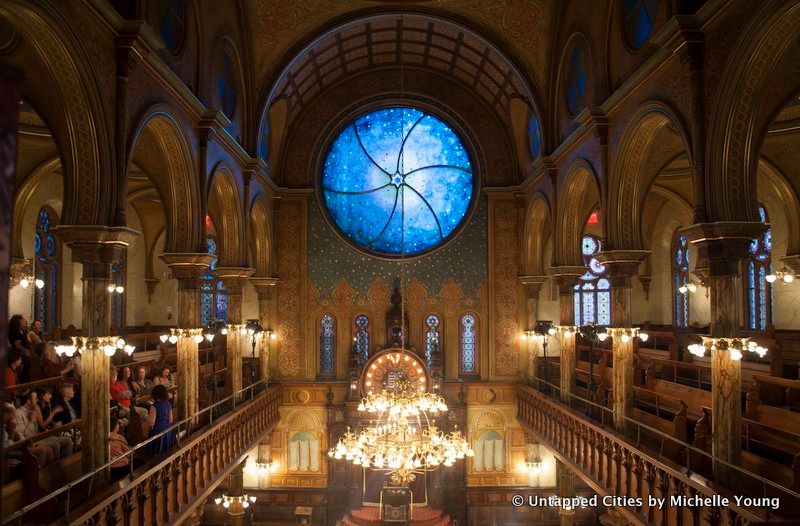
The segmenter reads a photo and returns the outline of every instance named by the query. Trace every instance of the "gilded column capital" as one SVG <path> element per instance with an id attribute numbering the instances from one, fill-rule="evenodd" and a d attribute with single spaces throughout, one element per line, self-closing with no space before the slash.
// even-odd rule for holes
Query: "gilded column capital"
<path id="1" fill-rule="evenodd" d="M 269 277 L 255 276 L 250 278 L 250 283 L 252 284 L 260 299 L 272 299 L 272 295 L 278 282 L 281 281 L 276 277 Z"/>
<path id="2" fill-rule="evenodd" d="M 700 223 L 689 226 L 679 231 L 698 249 L 696 271 L 700 276 L 734 276 L 739 274 L 739 262 L 746 257 L 752 240 L 762 234 L 766 226 L 760 222 L 725 221 L 727 222 Z"/>
<path id="3" fill-rule="evenodd" d="M 520 276 L 519 279 L 523 287 L 526 298 L 538 299 L 539 293 L 543 284 L 548 278 L 548 276 L 534 276 L 528 275 L 526 276 Z"/>
<path id="4" fill-rule="evenodd" d="M 559 294 L 573 293 L 572 292 L 573 287 L 577 284 L 578 280 L 587 270 L 587 268 L 583 266 L 559 266 L 547 268 L 546 274 L 554 279 L 559 289 Z"/>
<path id="5" fill-rule="evenodd" d="M 169 268 L 173 278 L 177 279 L 179 283 L 189 281 L 195 281 L 201 278 L 206 272 L 215 259 L 215 257 L 207 253 L 164 253 L 159 256 Z"/>
<path id="6" fill-rule="evenodd" d="M 110 227 L 98 225 L 61 225 L 54 229 L 55 234 L 71 248 L 73 262 L 89 265 L 98 263 L 103 264 L 110 264 L 119 257 L 123 249 L 129 247 L 140 232 L 126 227 Z"/>
<path id="7" fill-rule="evenodd" d="M 607 274 L 611 282 L 612 286 L 630 286 L 630 281 L 631 277 L 638 275 L 641 264 L 650 254 L 650 251 L 644 250 L 612 250 L 608 251 L 602 251 L 594 256 L 600 263 L 606 267 Z"/>
<path id="8" fill-rule="evenodd" d="M 33 274 L 32 259 L 20 258 L 12 258 L 10 263 L 9 274 L 12 279 L 17 281 L 23 277 L 30 276 Z"/>
<path id="9" fill-rule="evenodd" d="M 800 255 L 792 255 L 781 258 L 782 263 L 796 274 L 800 274 Z"/>
<path id="10" fill-rule="evenodd" d="M 241 290 L 255 271 L 254 269 L 242 267 L 217 267 L 215 272 L 217 277 L 221 280 L 230 294 L 241 294 Z"/>

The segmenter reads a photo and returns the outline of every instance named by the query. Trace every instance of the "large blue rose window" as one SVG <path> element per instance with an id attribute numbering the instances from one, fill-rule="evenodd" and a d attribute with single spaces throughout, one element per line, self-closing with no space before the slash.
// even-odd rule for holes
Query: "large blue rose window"
<path id="1" fill-rule="evenodd" d="M 329 217 L 344 236 L 358 248 L 382 256 L 416 255 L 432 249 L 453 235 L 464 221 L 475 194 L 475 183 L 469 156 L 462 142 L 453 130 L 439 118 L 420 110 L 406 107 L 388 107 L 363 114 L 345 127 L 330 145 L 322 172 L 321 191 Z"/>

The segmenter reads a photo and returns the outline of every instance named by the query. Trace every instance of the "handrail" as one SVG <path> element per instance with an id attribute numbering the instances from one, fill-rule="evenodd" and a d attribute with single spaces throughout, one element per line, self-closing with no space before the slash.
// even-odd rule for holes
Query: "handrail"
<path id="1" fill-rule="evenodd" d="M 96 476 L 110 468 L 113 464 L 126 457 L 130 457 L 128 461 L 130 469 L 128 476 L 133 480 L 133 458 L 136 452 L 140 451 L 155 441 L 170 433 L 175 432 L 176 447 L 180 447 L 181 434 L 180 430 L 183 425 L 187 425 L 197 420 L 205 413 L 209 413 L 209 426 L 214 422 L 214 409 L 232 401 L 234 411 L 236 409 L 237 399 L 241 396 L 244 400 L 244 393 L 251 391 L 246 400 L 252 400 L 255 394 L 255 390 L 263 384 L 265 392 L 268 385 L 266 380 L 262 379 L 245 387 L 215 404 L 202 409 L 195 414 L 180 421 L 163 431 L 132 447 L 123 454 L 113 458 L 101 466 L 86 474 L 26 506 L 7 517 L 2 518 L 0 524 L 6 525 L 17 519 L 21 519 L 27 513 L 67 492 L 65 507 L 67 516 L 69 512 L 71 492 L 72 488 L 88 481 L 89 487 L 87 494 L 91 495 Z"/>
<path id="2" fill-rule="evenodd" d="M 617 414 L 611 409 L 588 400 L 568 391 L 562 391 L 560 387 L 547 382 L 539 378 L 525 373 L 520 373 L 524 380 L 530 380 L 530 382 L 520 382 L 555 402 L 565 405 L 574 411 L 571 404 L 563 404 L 563 397 L 567 396 L 586 406 L 590 406 L 609 416 L 607 421 L 605 417 L 599 424 L 604 431 L 608 428 L 603 422 L 610 421 L 615 417 L 635 426 L 637 438 L 635 446 L 641 450 L 641 435 L 642 429 L 661 437 L 662 443 L 662 451 L 657 454 L 662 457 L 664 440 L 668 440 L 677 444 L 689 452 L 706 457 L 714 463 L 758 481 L 766 486 L 795 498 L 800 502 L 800 493 L 744 469 L 740 466 L 728 462 L 723 459 L 714 456 L 708 452 L 627 416 Z M 687 466 L 685 466 L 687 473 L 691 473 L 690 466 L 692 455 L 686 454 Z M 593 420 L 598 423 L 596 419 L 592 418 L 588 411 L 584 411 L 580 416 Z M 548 393 L 558 394 L 562 399 Z M 618 438 L 627 438 L 619 434 Z M 543 391 L 542 386 L 546 387 Z"/>
<path id="3" fill-rule="evenodd" d="M 60 375 L 41 379 L 12 386 L 5 386 L 5 394 L 8 395 L 13 393 L 22 392 L 42 386 L 46 386 L 58 383 L 64 383 L 64 377 Z"/>

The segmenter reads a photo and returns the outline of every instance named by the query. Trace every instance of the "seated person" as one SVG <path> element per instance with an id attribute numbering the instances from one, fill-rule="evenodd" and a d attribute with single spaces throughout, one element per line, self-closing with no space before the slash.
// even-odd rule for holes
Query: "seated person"
<path id="1" fill-rule="evenodd" d="M 9 350 L 7 357 L 7 365 L 5 373 L 5 387 L 12 387 L 18 385 L 19 381 L 18 375 L 22 365 L 22 358 L 20 354 L 14 350 Z"/>
<path id="2" fill-rule="evenodd" d="M 167 389 L 168 393 L 172 388 L 176 387 L 176 383 L 173 379 L 171 375 L 171 370 L 167 365 L 161 369 L 159 374 L 153 380 L 153 386 L 162 385 Z M 177 392 L 173 392 L 168 398 L 173 404 L 177 404 Z"/>
<path id="3" fill-rule="evenodd" d="M 16 416 L 17 428 L 22 439 L 31 438 L 49 428 L 55 415 L 63 410 L 59 407 L 53 408 L 47 418 L 43 418 L 38 402 L 38 395 L 36 391 L 30 390 L 23 394 L 20 400 L 20 405 Z M 50 447 L 53 451 L 53 460 L 58 460 L 72 454 L 74 450 L 74 445 L 71 438 L 59 436 L 49 436 L 36 441 L 40 444 Z"/>
<path id="4" fill-rule="evenodd" d="M 59 395 L 56 401 L 53 405 L 62 409 L 53 418 L 54 423 L 65 425 L 70 423 L 80 418 L 80 411 L 74 403 L 75 393 L 73 385 L 66 383 L 59 386 Z M 74 427 L 62 434 L 71 437 L 75 445 L 80 445 L 81 440 L 80 427 Z"/>
<path id="5" fill-rule="evenodd" d="M 5 429 L 6 433 L 11 443 L 26 439 L 17 430 L 21 421 L 28 426 L 30 421 L 27 419 L 20 419 L 20 416 L 12 404 L 6 404 L 6 416 L 7 422 Z M 53 449 L 42 443 L 32 442 L 28 447 L 29 452 L 37 458 L 40 468 L 54 461 L 54 456 Z M 35 430 L 35 421 L 32 426 Z"/>
<path id="6" fill-rule="evenodd" d="M 113 479 L 122 476 L 130 472 L 131 455 L 125 455 L 130 449 L 126 439 L 120 432 L 120 424 L 118 419 L 112 416 L 110 420 L 110 433 L 109 437 L 110 459 L 113 461 L 111 465 L 111 472 Z M 133 457 L 133 469 L 142 464 L 140 459 Z"/>
<path id="7" fill-rule="evenodd" d="M 112 366 L 110 374 L 110 391 L 111 399 L 119 405 L 118 417 L 125 418 L 129 417 L 131 406 L 131 401 L 133 394 L 128 386 L 124 381 L 122 371 L 116 368 Z M 148 413 L 145 408 L 135 407 L 134 408 L 142 419 L 147 419 Z"/>
<path id="8" fill-rule="evenodd" d="M 136 399 L 150 395 L 153 384 L 152 380 L 147 378 L 147 369 L 143 366 L 136 367 L 135 376 L 132 380 L 131 378 L 130 386 Z"/>
<path id="9" fill-rule="evenodd" d="M 12 404 L 5 402 L 4 405 L 3 443 L 3 448 L 13 445 L 19 438 L 15 431 L 15 408 Z M 5 453 L 6 460 L 5 464 L 13 472 L 23 463 L 22 458 L 22 451 L 17 450 Z"/>
<path id="10" fill-rule="evenodd" d="M 73 366 L 71 363 L 67 365 L 63 365 L 56 352 L 54 342 L 48 342 L 40 345 L 42 346 L 42 356 L 41 373 L 43 378 L 51 378 L 61 376 L 59 377 L 65 378 L 73 370 Z"/>

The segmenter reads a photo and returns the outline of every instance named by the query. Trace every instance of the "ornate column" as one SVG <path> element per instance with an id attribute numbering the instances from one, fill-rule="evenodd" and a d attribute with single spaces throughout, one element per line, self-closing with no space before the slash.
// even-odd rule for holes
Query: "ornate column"
<path id="1" fill-rule="evenodd" d="M 231 395 L 239 392 L 243 387 L 243 356 L 249 349 L 250 338 L 242 330 L 243 326 L 242 305 L 243 286 L 247 283 L 248 278 L 254 273 L 253 269 L 238 267 L 217 267 L 216 272 L 225 287 L 228 301 L 227 310 L 228 333 L 226 343 L 227 365 L 227 377 L 226 382 L 231 390 Z M 243 398 L 241 394 L 236 398 L 237 402 Z"/>
<path id="2" fill-rule="evenodd" d="M 269 379 L 270 349 L 270 342 L 275 338 L 276 328 L 272 324 L 272 309 L 276 285 L 279 278 L 271 277 L 254 277 L 250 280 L 254 287 L 258 296 L 258 300 L 259 322 L 265 331 L 264 335 L 259 339 L 257 347 L 259 360 L 259 367 L 260 377 L 267 383 Z"/>
<path id="3" fill-rule="evenodd" d="M 638 273 L 640 264 L 650 253 L 642 250 L 632 251 L 615 250 L 602 252 L 596 255 L 599 262 L 605 265 L 611 286 L 611 323 L 614 328 L 631 328 L 631 303 L 632 277 Z M 631 417 L 634 385 L 634 337 L 613 337 L 613 364 L 612 375 L 613 381 L 612 390 L 615 426 L 620 432 L 625 430 L 625 417 Z"/>
<path id="4" fill-rule="evenodd" d="M 199 325 L 200 279 L 215 258 L 206 253 L 169 253 L 159 256 L 169 266 L 173 278 L 178 281 L 178 309 L 177 322 L 180 329 L 177 345 L 177 364 L 179 377 L 177 399 L 178 405 L 177 420 L 182 420 L 197 413 L 199 404 L 198 400 L 200 384 L 198 343 L 190 329 L 197 329 Z"/>
<path id="5" fill-rule="evenodd" d="M 111 317 L 111 302 L 107 288 L 110 283 L 112 262 L 120 257 L 138 233 L 128 228 L 116 227 L 64 225 L 57 228 L 57 233 L 71 249 L 73 262 L 82 263 L 82 335 L 95 337 L 110 335 Z M 83 472 L 88 473 L 109 461 L 108 427 L 110 402 L 109 379 L 109 358 L 99 349 L 93 349 L 82 356 L 82 378 L 81 401 L 82 412 L 81 435 L 81 453 Z M 101 479 L 94 483 L 102 483 L 105 475 L 101 475 Z"/>
<path id="6" fill-rule="evenodd" d="M 525 297 L 526 314 L 525 333 L 527 334 L 532 332 L 538 317 L 538 311 L 539 295 L 542 286 L 547 279 L 547 276 L 520 276 L 520 281 L 522 284 Z M 528 374 L 533 377 L 537 376 L 538 368 L 538 349 L 535 347 L 537 339 L 533 338 L 525 338 L 528 355 Z"/>
<path id="7" fill-rule="evenodd" d="M 230 497 L 244 497 L 243 470 L 246 463 L 246 457 L 229 475 L 228 489 L 226 494 Z M 242 526 L 245 511 L 242 498 L 234 500 L 227 509 L 228 518 L 230 526 Z"/>
<path id="8" fill-rule="evenodd" d="M 559 496 L 565 498 L 570 498 L 575 497 L 575 474 L 563 463 L 557 460 L 557 470 L 558 480 Z M 574 523 L 575 510 L 571 508 L 560 507 L 559 512 L 561 526 L 572 526 Z"/>
<path id="9" fill-rule="evenodd" d="M 747 254 L 752 239 L 760 235 L 764 228 L 763 223 L 739 222 L 718 222 L 692 225 L 682 231 L 697 250 L 696 273 L 700 275 L 709 289 L 710 300 L 711 338 L 738 337 L 742 323 L 741 261 Z M 712 453 L 714 457 L 732 464 L 740 464 L 741 458 L 741 361 L 732 359 L 729 351 L 715 348 L 711 353 L 712 385 Z M 716 480 L 723 483 L 734 475 L 721 464 L 714 463 L 714 475 Z"/>
<path id="10" fill-rule="evenodd" d="M 562 266 L 548 269 L 548 274 L 553 277 L 558 288 L 559 302 L 559 316 L 558 325 L 565 329 L 558 331 L 560 348 L 560 384 L 562 401 L 569 403 L 570 394 L 573 390 L 575 381 L 575 371 L 577 363 L 576 348 L 576 332 L 567 328 L 574 326 L 574 287 L 578 280 L 579 276 L 583 275 L 586 271 L 585 267 Z"/>

